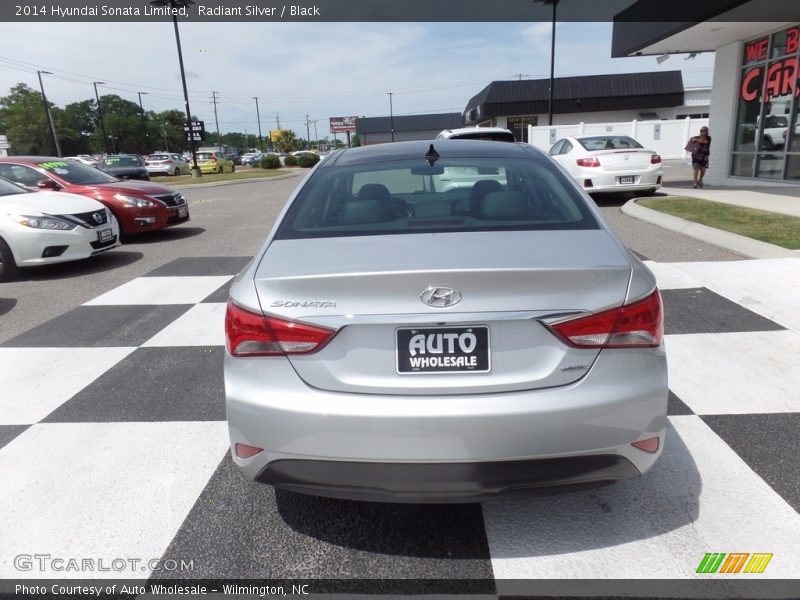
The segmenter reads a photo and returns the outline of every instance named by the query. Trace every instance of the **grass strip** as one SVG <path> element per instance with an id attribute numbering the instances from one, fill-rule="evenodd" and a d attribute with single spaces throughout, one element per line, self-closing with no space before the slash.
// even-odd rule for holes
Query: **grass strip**
<path id="1" fill-rule="evenodd" d="M 800 249 L 800 218 L 787 215 L 683 196 L 669 196 L 654 198 L 640 199 L 636 202 L 644 207 L 712 227 L 789 249 Z"/>

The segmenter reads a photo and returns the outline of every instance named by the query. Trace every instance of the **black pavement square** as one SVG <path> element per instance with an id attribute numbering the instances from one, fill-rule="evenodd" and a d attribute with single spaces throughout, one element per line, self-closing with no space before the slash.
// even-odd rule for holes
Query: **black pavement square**
<path id="1" fill-rule="evenodd" d="M 668 398 L 668 415 L 693 415 L 694 413 L 679 397 L 670 390 L 669 389 Z"/>
<path id="2" fill-rule="evenodd" d="M 202 303 L 225 303 L 228 301 L 230 288 L 233 283 L 233 279 L 216 290 L 206 298 L 202 300 Z"/>
<path id="3" fill-rule="evenodd" d="M 154 277 L 177 276 L 211 276 L 236 275 L 249 263 L 252 257 L 182 257 L 174 260 L 144 275 Z"/>
<path id="4" fill-rule="evenodd" d="M 248 480 L 226 455 L 165 552 L 162 558 L 194 557 L 194 570 L 164 573 L 162 577 L 215 578 L 360 579 L 491 579 L 493 574 L 480 504 L 391 504 L 336 500 L 282 491 Z"/>
<path id="5" fill-rule="evenodd" d="M 705 288 L 690 288 L 688 289 L 669 289 L 661 291 L 665 315 L 665 334 L 675 334 L 739 332 L 784 330 L 784 327 L 749 310 Z"/>
<path id="6" fill-rule="evenodd" d="M 704 415 L 700 418 L 731 447 L 745 462 L 754 471 L 796 510 L 800 512 L 800 446 L 798 442 L 798 435 L 800 431 L 800 413 L 775 413 L 769 414 Z"/>
<path id="7" fill-rule="evenodd" d="M 31 426 L 29 425 L 0 425 L 0 449 L 6 445 L 28 428 Z"/>
<path id="8" fill-rule="evenodd" d="M 224 389 L 222 368 L 224 349 L 217 347 L 182 347 L 148 348 L 137 349 L 46 417 L 45 422 L 103 422 L 206 421 L 225 420 Z"/>
<path id="9" fill-rule="evenodd" d="M 194 305 L 104 305 L 102 306 L 80 306 L 11 339 L 0 345 L 8 347 L 138 347 L 190 309 Z"/>

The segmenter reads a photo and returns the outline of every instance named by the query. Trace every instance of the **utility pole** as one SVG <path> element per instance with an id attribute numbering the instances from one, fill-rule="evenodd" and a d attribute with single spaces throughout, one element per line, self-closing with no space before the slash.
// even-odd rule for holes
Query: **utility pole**
<path id="1" fill-rule="evenodd" d="M 309 120 L 309 116 L 307 113 L 306 117 L 306 121 L 307 135 L 306 142 L 308 146 L 310 143 L 310 137 Z"/>
<path id="2" fill-rule="evenodd" d="M 98 91 L 97 86 L 105 84 L 105 82 L 99 82 L 95 81 L 93 84 L 96 97 L 98 117 L 99 119 L 103 141 L 103 147 L 107 153 L 108 149 L 107 138 L 102 115 L 101 104 Z"/>
<path id="3" fill-rule="evenodd" d="M 51 133 L 56 153 L 59 158 L 62 157 L 60 146 L 51 113 L 49 105 L 46 98 L 41 75 L 44 74 L 53 74 L 48 71 L 41 71 L 37 70 L 37 73 L 40 85 L 46 116 Z"/>
<path id="4" fill-rule="evenodd" d="M 317 124 L 317 120 L 314 120 L 313 122 L 315 130 L 315 142 L 317 145 L 318 147 L 318 139 Z"/>
<path id="5" fill-rule="evenodd" d="M 147 130 L 145 112 L 143 108 L 142 95 L 147 95 L 147 92 L 137 92 L 138 96 L 141 114 L 142 126 L 144 137 L 146 143 L 149 136 Z"/>
<path id="6" fill-rule="evenodd" d="M 276 122 L 277 128 L 279 131 L 281 127 L 280 126 L 279 115 L 276 115 Z"/>
<path id="7" fill-rule="evenodd" d="M 390 121 L 391 137 L 391 141 L 394 142 L 394 135 L 393 112 L 393 106 L 392 101 L 393 93 L 389 91 L 388 96 L 389 94 L 390 112 Z"/>
<path id="8" fill-rule="evenodd" d="M 540 2 L 545 5 L 550 4 L 552 5 L 552 27 L 551 40 L 550 75 L 549 95 L 548 106 L 548 124 L 552 126 L 553 122 L 553 107 L 554 85 L 554 69 L 555 47 L 556 23 L 556 9 L 557 5 L 560 0 L 534 0 L 534 2 Z"/>
<path id="9" fill-rule="evenodd" d="M 217 139 L 217 143 L 221 152 L 222 148 L 222 142 L 219 129 L 217 110 L 217 103 L 216 94 L 219 92 L 212 91 L 212 100 L 214 108 L 214 112 L 216 129 Z"/>
<path id="10" fill-rule="evenodd" d="M 258 97 L 253 97 L 255 101 L 256 106 L 258 126 L 259 144 L 259 148 L 263 153 L 264 147 L 263 148 L 262 134 L 259 107 L 258 101 Z"/>

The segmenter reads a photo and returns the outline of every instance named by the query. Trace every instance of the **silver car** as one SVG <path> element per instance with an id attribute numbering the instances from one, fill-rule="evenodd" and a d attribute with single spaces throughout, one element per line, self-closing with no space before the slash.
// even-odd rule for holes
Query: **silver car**
<path id="1" fill-rule="evenodd" d="M 545 154 L 525 144 L 461 140 L 385 144 L 336 152 L 320 161 L 291 196 L 257 256 L 233 283 L 225 321 L 227 347 L 224 368 L 228 422 L 233 460 L 249 478 L 287 490 L 333 497 L 399 502 L 458 502 L 519 493 L 552 493 L 608 484 L 642 474 L 652 467 L 663 449 L 668 392 L 661 299 L 652 274 L 616 237 L 586 194 Z M 471 187 L 451 186 L 453 178 L 473 177 Z"/>
<path id="2" fill-rule="evenodd" d="M 189 174 L 191 169 L 190 163 L 186 161 L 181 154 L 164 152 L 157 152 L 148 156 L 145 162 L 145 168 L 150 175 L 157 174 L 173 175 L 175 176 Z"/>

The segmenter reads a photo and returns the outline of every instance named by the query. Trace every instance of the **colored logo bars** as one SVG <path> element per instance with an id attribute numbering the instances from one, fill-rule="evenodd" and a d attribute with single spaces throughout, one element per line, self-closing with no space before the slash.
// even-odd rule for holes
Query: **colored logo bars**
<path id="1" fill-rule="evenodd" d="M 763 573 L 774 555 L 771 553 L 706 553 L 696 571 L 698 573 L 708 574 L 719 573 L 729 574 L 748 573 Z"/>

